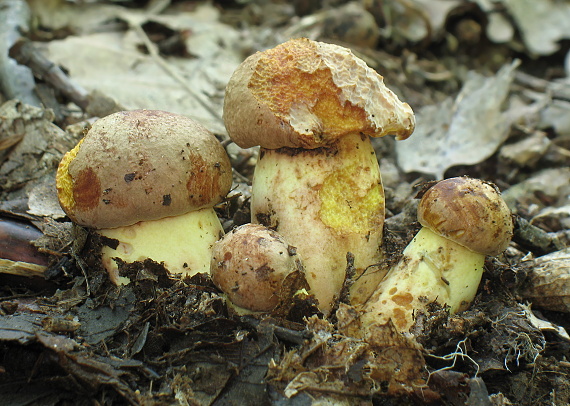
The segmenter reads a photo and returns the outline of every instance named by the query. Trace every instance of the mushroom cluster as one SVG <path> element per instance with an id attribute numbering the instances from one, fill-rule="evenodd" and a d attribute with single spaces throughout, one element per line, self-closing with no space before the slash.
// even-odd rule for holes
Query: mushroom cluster
<path id="1" fill-rule="evenodd" d="M 102 261 L 114 283 L 121 283 L 116 258 L 129 263 L 149 258 L 163 263 L 170 272 L 188 275 L 209 270 L 212 244 L 224 233 L 213 207 L 225 197 L 231 186 L 232 178 L 231 165 L 226 152 L 214 135 L 201 125 L 187 117 L 162 111 L 137 110 L 119 112 L 97 120 L 78 145 L 64 156 L 58 168 L 56 182 L 60 205 L 72 221 L 83 226 L 96 229 L 103 239 Z"/>
<path id="2" fill-rule="evenodd" d="M 415 315 L 433 301 L 448 307 L 452 313 L 466 309 L 475 297 L 487 255 L 497 255 L 506 249 L 514 230 L 510 212 L 494 185 L 464 176 L 438 182 L 424 193 L 418 206 L 418 220 L 423 227 L 405 249 L 399 262 L 387 272 L 372 266 L 380 262 L 384 216 L 384 194 L 378 162 L 370 138 L 392 134 L 401 140 L 411 135 L 416 123 L 411 108 L 384 85 L 383 78 L 346 48 L 300 38 L 248 57 L 235 71 L 226 88 L 223 118 L 231 139 L 242 148 L 261 146 L 252 184 L 252 222 L 225 234 L 213 207 L 227 195 L 232 181 L 231 165 L 224 149 L 212 133 L 187 117 L 161 111 L 141 110 L 117 113 L 98 120 L 75 148 L 65 155 L 58 168 L 56 183 L 61 207 L 76 224 L 96 229 L 103 243 L 102 260 L 113 282 L 122 283 L 117 264 L 122 261 L 129 263 L 148 258 L 163 263 L 170 272 L 189 275 L 209 271 L 213 281 L 238 313 L 271 312 L 294 295 L 297 287 L 307 283 L 325 316 L 330 313 L 346 281 L 348 266 L 357 271 L 350 291 L 351 303 L 359 308 L 363 328 L 392 321 L 400 332 L 410 331 Z M 302 284 L 291 283 L 291 278 L 302 278 Z"/>
<path id="3" fill-rule="evenodd" d="M 223 117 L 229 136 L 241 147 L 261 146 L 253 180 L 251 205 L 252 222 L 262 224 L 277 231 L 296 247 L 305 265 L 307 280 L 324 313 L 329 313 L 345 281 L 348 253 L 353 253 L 356 278 L 350 294 L 354 303 L 364 303 L 382 277 L 383 272 L 364 272 L 372 265 L 382 260 L 381 245 L 384 216 L 384 195 L 378 162 L 369 138 L 393 134 L 399 139 L 405 139 L 412 133 L 415 123 L 413 112 L 408 104 L 400 102 L 394 93 L 385 86 L 382 77 L 346 48 L 301 38 L 288 41 L 271 49 L 251 55 L 236 69 L 226 88 Z"/>

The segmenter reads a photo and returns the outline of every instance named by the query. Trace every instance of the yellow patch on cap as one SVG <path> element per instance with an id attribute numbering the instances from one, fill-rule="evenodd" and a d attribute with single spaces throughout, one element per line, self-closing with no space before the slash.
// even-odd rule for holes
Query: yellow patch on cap
<path id="1" fill-rule="evenodd" d="M 341 95 L 341 89 L 335 84 L 331 70 L 323 61 L 314 42 L 306 39 L 300 39 L 287 42 L 264 52 L 257 64 L 248 86 L 255 98 L 270 109 L 278 117 L 292 126 L 298 134 L 307 136 L 309 144 L 333 141 L 348 133 L 374 131 L 373 124 L 367 119 L 367 113 L 363 108 L 353 104 Z"/>
<path id="2" fill-rule="evenodd" d="M 69 171 L 69 164 L 76 156 L 83 141 L 83 138 L 75 147 L 64 155 L 58 167 L 56 174 L 56 187 L 60 204 L 63 210 L 68 214 L 75 206 L 75 201 L 73 193 L 73 187 L 74 183 Z"/>

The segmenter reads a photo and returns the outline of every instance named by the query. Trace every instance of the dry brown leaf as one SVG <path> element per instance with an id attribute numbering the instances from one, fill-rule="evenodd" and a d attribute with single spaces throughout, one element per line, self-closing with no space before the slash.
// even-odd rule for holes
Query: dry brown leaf
<path id="1" fill-rule="evenodd" d="M 544 309 L 563 312 L 570 313 L 570 248 L 554 252 L 522 263 L 522 266 L 529 270 L 529 279 L 526 289 L 521 292 L 522 296 L 531 301 L 534 306 Z"/>
<path id="2" fill-rule="evenodd" d="M 415 341 L 399 333 L 391 323 L 373 326 L 368 330 L 366 338 L 352 337 L 336 332 L 332 324 L 315 316 L 308 320 L 308 329 L 314 333 L 313 338 L 301 348 L 288 352 L 279 363 L 271 365 L 268 379 L 274 383 L 282 385 L 285 397 L 292 397 L 302 392 L 330 396 L 338 396 L 342 395 L 346 398 L 368 397 L 377 393 L 395 397 L 411 395 L 421 390 L 427 390 L 426 380 L 427 376 L 421 348 Z M 351 319 L 353 313 L 344 309 L 343 314 L 336 313 L 341 324 L 347 321 L 341 321 L 345 314 Z"/>
<path id="3" fill-rule="evenodd" d="M 501 0 L 516 23 L 520 31 L 527 49 L 531 54 L 540 55 L 549 55 L 557 51 L 561 40 L 570 38 L 570 25 L 567 23 L 570 18 L 570 6 L 567 2 L 554 0 Z"/>
<path id="4" fill-rule="evenodd" d="M 204 4 L 192 12 L 154 16 L 134 10 L 118 12 L 116 18 L 127 22 L 130 28 L 126 31 L 95 32 L 40 44 L 44 46 L 49 59 L 64 67 L 75 82 L 89 91 L 97 90 L 115 99 L 127 109 L 158 109 L 189 116 L 197 120 L 216 133 L 225 134 L 225 128 L 221 120 L 222 104 L 225 85 L 235 68 L 242 60 L 239 34 L 233 28 L 218 21 L 219 13 L 212 5 Z M 141 27 L 149 22 L 162 25 L 175 31 L 188 32 L 188 38 L 184 41 L 187 52 L 196 57 L 165 57 L 153 51 L 154 46 Z"/>
<path id="5" fill-rule="evenodd" d="M 419 172 L 432 175 L 437 179 L 441 179 L 447 169 L 455 165 L 472 165 L 480 162 L 492 155 L 508 136 L 511 123 L 518 118 L 511 113 L 501 111 L 501 107 L 507 97 L 515 69 L 519 63 L 515 62 L 503 67 L 496 76 L 487 78 L 472 71 L 462 90 L 454 99 L 448 98 L 442 104 L 423 107 L 417 114 L 417 125 L 414 133 L 409 139 L 396 143 L 398 164 L 406 172 Z"/>

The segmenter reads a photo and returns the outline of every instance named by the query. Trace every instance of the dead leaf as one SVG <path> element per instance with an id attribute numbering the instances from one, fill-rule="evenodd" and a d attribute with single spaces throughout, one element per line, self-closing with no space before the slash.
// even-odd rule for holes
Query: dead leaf
<path id="1" fill-rule="evenodd" d="M 417 115 L 417 124 L 415 132 L 409 139 L 396 143 L 398 165 L 406 172 L 419 172 L 432 175 L 437 179 L 441 179 L 447 169 L 455 165 L 472 165 L 480 162 L 492 155 L 507 137 L 513 117 L 507 118 L 507 113 L 502 111 L 501 107 L 507 97 L 518 61 L 503 67 L 496 76 L 487 78 L 475 72 L 470 72 L 468 78 L 461 91 L 454 99 L 448 98 L 439 105 L 432 105 L 422 108 Z"/>
<path id="2" fill-rule="evenodd" d="M 9 315 L 0 317 L 0 342 L 15 341 L 21 344 L 27 344 L 30 342 L 35 340 L 35 333 L 40 329 L 39 324 L 43 316 L 34 314 L 22 313 L 15 315 Z"/>
<path id="3" fill-rule="evenodd" d="M 526 288 L 520 293 L 523 297 L 531 301 L 535 307 L 561 312 L 570 313 L 570 248 L 554 252 L 537 258 L 522 262 L 521 266 L 529 271 L 529 279 Z"/>
<path id="4" fill-rule="evenodd" d="M 73 81 L 89 91 L 97 90 L 115 99 L 126 109 L 159 109 L 190 116 L 216 133 L 225 134 L 225 128 L 221 120 L 224 88 L 234 70 L 242 60 L 239 35 L 232 27 L 218 22 L 219 13 L 211 4 L 203 4 L 192 12 L 153 16 L 136 10 L 118 11 L 116 17 L 128 23 L 129 27 L 126 31 L 97 32 L 55 40 L 43 45 L 49 59 L 66 68 Z M 188 53 L 196 57 L 162 57 L 141 27 L 148 22 L 159 23 L 175 30 L 188 30 L 188 36 L 185 43 Z"/>
<path id="5" fill-rule="evenodd" d="M 21 140 L 9 152 L 0 163 L 0 190 L 4 193 L 27 186 L 31 187 L 44 176 L 52 177 L 62 155 L 58 148 L 65 144 L 63 131 L 51 122 L 54 118 L 52 111 L 27 105 L 15 100 L 4 103 L 0 108 L 0 117 L 4 118 L 0 126 L 0 133 L 8 137 L 12 137 L 23 133 Z"/>
<path id="6" fill-rule="evenodd" d="M 560 46 L 558 42 L 564 39 L 570 39 L 570 26 L 567 21 L 570 21 L 570 3 L 553 0 L 503 0 L 502 2 L 508 10 L 518 27 L 526 46 L 530 53 L 537 55 L 550 55 L 557 51 Z"/>
<path id="7" fill-rule="evenodd" d="M 512 186 L 501 194 L 503 198 L 513 213 L 518 213 L 520 207 L 524 207 L 532 204 L 536 205 L 532 214 L 538 215 L 541 210 L 545 209 L 549 206 L 557 206 L 548 203 L 556 200 L 560 196 L 570 196 L 570 167 L 558 168 L 546 169 L 536 173 L 524 181 Z M 561 204 L 565 203 L 562 198 Z"/>
<path id="8" fill-rule="evenodd" d="M 281 359 L 279 364 L 272 363 L 267 379 L 273 383 L 283 385 L 283 393 L 289 398 L 297 396 L 302 393 L 316 394 L 320 397 L 335 399 L 336 404 L 342 400 L 366 397 L 372 394 L 379 394 L 398 397 L 414 396 L 415 392 L 427 389 L 426 382 L 425 363 L 420 346 L 415 341 L 400 334 L 391 323 L 370 327 L 364 339 L 347 336 L 337 332 L 333 334 L 332 325 L 325 320 L 312 317 L 308 320 L 308 329 L 313 332 L 312 338 L 299 348 L 287 352 Z M 344 309 L 343 314 L 351 313 Z"/>

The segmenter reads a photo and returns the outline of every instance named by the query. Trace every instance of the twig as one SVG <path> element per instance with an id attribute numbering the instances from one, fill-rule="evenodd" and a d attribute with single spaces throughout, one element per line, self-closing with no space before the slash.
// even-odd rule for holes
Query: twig
<path id="1" fill-rule="evenodd" d="M 28 66 L 36 77 L 43 80 L 59 91 L 85 111 L 89 103 L 87 91 L 75 83 L 53 62 L 41 54 L 31 42 L 22 38 L 16 42 L 10 50 L 10 56 L 15 59 L 18 63 Z"/>
<path id="2" fill-rule="evenodd" d="M 177 72 L 172 67 L 165 59 L 161 57 L 158 51 L 158 47 L 150 39 L 142 28 L 140 23 L 127 15 L 124 15 L 123 18 L 136 33 L 143 42 L 151 57 L 161 68 L 185 89 L 188 93 L 192 95 L 197 102 L 216 120 L 221 121 L 222 119 L 219 115 L 207 102 L 203 100 L 201 96 L 190 87 L 185 79 Z"/>
<path id="3" fill-rule="evenodd" d="M 540 254 L 546 254 L 564 248 L 555 235 L 546 232 L 538 227 L 531 224 L 526 220 L 519 216 L 514 216 L 514 232 L 513 241 L 525 248 Z"/>
<path id="4" fill-rule="evenodd" d="M 564 82 L 554 82 L 545 80 L 520 71 L 515 72 L 515 80 L 520 84 L 541 92 L 544 93 L 550 93 L 553 99 L 566 101 L 570 101 L 570 86 Z"/>
<path id="5" fill-rule="evenodd" d="M 15 261 L 0 258 L 0 274 L 9 274 L 19 276 L 30 277 L 28 278 L 37 277 L 44 278 L 44 273 L 47 268 L 46 266 L 31 263 Z"/>

